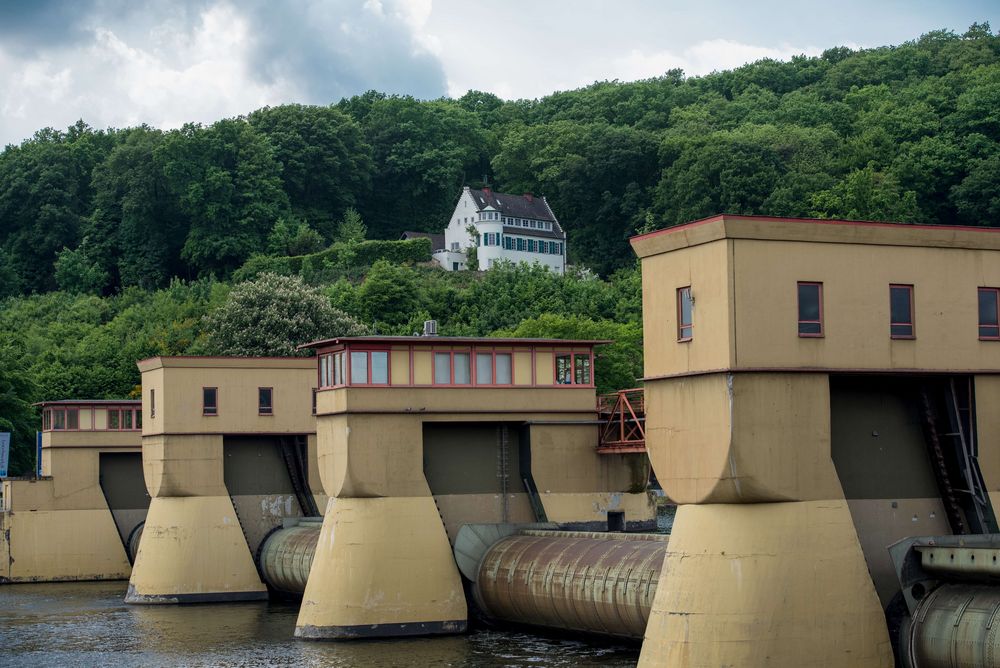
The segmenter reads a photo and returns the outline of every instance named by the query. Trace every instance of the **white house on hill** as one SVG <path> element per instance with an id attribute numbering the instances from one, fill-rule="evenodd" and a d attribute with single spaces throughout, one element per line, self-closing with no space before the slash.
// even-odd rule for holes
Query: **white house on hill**
<path id="1" fill-rule="evenodd" d="M 496 193 L 488 188 L 472 189 L 465 186 L 450 221 L 444 232 L 443 248 L 435 248 L 434 257 L 447 270 L 467 269 L 466 249 L 477 244 L 477 240 L 469 231 L 469 225 L 474 226 L 478 233 L 477 256 L 480 270 L 487 270 L 501 259 L 516 262 L 538 263 L 560 274 L 564 273 L 566 261 L 566 235 L 544 197 L 535 197 L 531 194 L 519 195 Z"/>

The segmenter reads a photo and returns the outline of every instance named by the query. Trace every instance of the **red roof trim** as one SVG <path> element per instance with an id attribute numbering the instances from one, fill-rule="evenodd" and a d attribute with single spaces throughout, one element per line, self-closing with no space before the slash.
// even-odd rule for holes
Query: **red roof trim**
<path id="1" fill-rule="evenodd" d="M 298 349 L 315 348 L 343 343 L 375 343 L 398 344 L 426 345 L 445 344 L 465 344 L 523 346 L 553 346 L 582 345 L 593 346 L 611 344 L 612 340 L 575 340 L 553 339 L 519 338 L 459 337 L 436 336 L 362 336 L 358 337 L 338 337 L 301 344 Z"/>
<path id="2" fill-rule="evenodd" d="M 865 221 L 861 220 L 782 217 L 742 214 L 716 214 L 709 217 L 631 237 L 630 241 L 639 240 L 682 230 L 728 218 L 748 219 L 775 222 L 805 223 L 873 227 L 904 227 L 908 229 L 927 229 L 988 232 L 995 233 L 1000 232 L 1000 227 L 981 226 L 935 225 L 927 225 L 886 221 Z"/>

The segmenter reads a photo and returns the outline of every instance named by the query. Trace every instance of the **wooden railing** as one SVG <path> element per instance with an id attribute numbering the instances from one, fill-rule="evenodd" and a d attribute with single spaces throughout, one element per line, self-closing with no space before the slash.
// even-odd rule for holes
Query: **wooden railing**
<path id="1" fill-rule="evenodd" d="M 601 427 L 597 451 L 602 454 L 625 453 L 646 453 L 644 427 L 645 419 L 644 392 L 642 388 L 633 388 L 606 395 L 599 395 L 597 407 L 599 418 L 604 423 Z"/>

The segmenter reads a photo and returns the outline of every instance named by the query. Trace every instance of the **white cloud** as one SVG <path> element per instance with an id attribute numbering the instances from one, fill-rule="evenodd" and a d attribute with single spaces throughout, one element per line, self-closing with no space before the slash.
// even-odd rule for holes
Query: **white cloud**
<path id="1" fill-rule="evenodd" d="M 93 29 L 93 41 L 44 52 L 38 59 L 22 59 L 13 54 L 0 52 L 0 113 L 3 119 L 0 134 L 1 142 L 16 142 L 45 125 L 64 128 L 82 117 L 92 125 L 120 127 L 145 123 L 160 127 L 175 127 L 189 121 L 210 122 L 299 96 L 299 92 L 281 82 L 266 85 L 257 81 L 247 67 L 251 42 L 246 22 L 230 5 L 216 5 L 203 12 L 193 31 L 159 29 L 144 36 L 126 36 L 104 26 Z"/>
<path id="2" fill-rule="evenodd" d="M 823 49 L 809 46 L 794 46 L 787 44 L 771 47 L 748 44 L 726 39 L 714 39 L 699 42 L 678 52 L 668 50 L 645 52 L 633 48 L 626 56 L 616 59 L 613 65 L 617 79 L 634 80 L 659 76 L 674 68 L 680 68 L 689 76 L 730 69 L 763 59 L 786 61 L 797 55 L 819 56 Z"/>

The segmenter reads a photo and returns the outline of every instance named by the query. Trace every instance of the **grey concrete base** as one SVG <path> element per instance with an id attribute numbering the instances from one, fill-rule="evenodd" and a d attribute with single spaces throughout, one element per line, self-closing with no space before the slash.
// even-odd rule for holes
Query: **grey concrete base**
<path id="1" fill-rule="evenodd" d="M 152 595 L 138 594 L 130 583 L 124 600 L 126 604 L 145 605 L 194 604 L 201 603 L 219 603 L 257 601 L 266 601 L 268 597 L 267 591 L 202 593 L 194 594 Z"/>
<path id="2" fill-rule="evenodd" d="M 343 640 L 373 638 L 385 638 L 453 634 L 464 633 L 467 629 L 467 620 L 455 620 L 440 622 L 423 622 L 345 626 L 318 627 L 314 626 L 297 626 L 294 635 L 298 638 L 316 640 Z"/>

